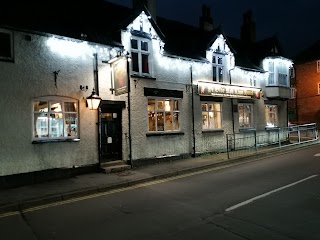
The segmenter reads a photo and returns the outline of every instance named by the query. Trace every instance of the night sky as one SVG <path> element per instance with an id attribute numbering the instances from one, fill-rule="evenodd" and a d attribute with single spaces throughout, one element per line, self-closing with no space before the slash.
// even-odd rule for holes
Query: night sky
<path id="1" fill-rule="evenodd" d="M 253 12 L 253 17 L 256 23 L 256 35 L 258 40 L 274 35 L 278 36 L 281 44 L 287 56 L 292 57 L 316 41 L 320 39 L 320 31 L 318 25 L 320 17 L 319 11 L 320 7 L 320 0 L 270 0 L 266 1 L 250 0 L 161 0 L 157 0 L 157 15 L 166 18 L 183 22 L 192 25 L 198 26 L 203 4 L 207 4 L 210 8 L 213 19 L 216 26 L 221 25 L 224 32 L 227 36 L 240 37 L 240 29 L 242 22 L 242 14 L 250 8 Z M 132 0 L 108 0 L 108 1 L 127 6 L 132 8 Z"/>

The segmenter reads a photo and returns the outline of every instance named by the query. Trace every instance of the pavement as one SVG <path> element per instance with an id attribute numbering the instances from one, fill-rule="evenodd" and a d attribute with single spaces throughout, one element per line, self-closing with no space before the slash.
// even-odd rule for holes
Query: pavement
<path id="1" fill-rule="evenodd" d="M 30 185 L 8 189 L 0 190 L 0 218 L 1 215 L 19 211 L 24 211 L 33 208 L 49 204 L 55 204 L 87 196 L 105 193 L 109 191 L 115 191 L 141 185 L 150 182 L 168 178 L 181 177 L 185 175 L 195 174 L 206 171 L 214 171 L 214 170 L 260 160 L 294 151 L 296 151 L 319 144 L 317 140 L 316 142 L 306 143 L 298 145 L 288 146 L 281 148 L 272 148 L 243 156 L 239 156 L 229 159 L 227 153 L 209 154 L 194 158 L 182 159 L 134 168 L 122 172 L 109 174 L 99 173 L 93 173 L 80 175 L 70 178 L 51 181 Z"/>

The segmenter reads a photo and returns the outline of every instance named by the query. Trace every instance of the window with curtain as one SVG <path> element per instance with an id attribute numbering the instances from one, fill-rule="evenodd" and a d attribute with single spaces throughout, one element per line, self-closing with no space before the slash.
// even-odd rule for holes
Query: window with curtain
<path id="1" fill-rule="evenodd" d="M 144 76 L 142 75 L 150 76 L 151 73 L 150 68 L 150 51 L 151 45 L 150 47 L 151 41 L 148 39 L 140 38 L 136 37 L 132 37 L 131 42 L 132 71 L 133 73 Z"/>
<path id="2" fill-rule="evenodd" d="M 278 124 L 278 106 L 276 105 L 265 105 L 265 117 L 266 127 L 276 127 Z"/>

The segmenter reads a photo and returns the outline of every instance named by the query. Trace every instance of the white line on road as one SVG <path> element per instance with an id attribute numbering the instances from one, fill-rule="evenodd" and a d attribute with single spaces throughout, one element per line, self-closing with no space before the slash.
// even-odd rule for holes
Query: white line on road
<path id="1" fill-rule="evenodd" d="M 225 210 L 226 212 L 231 211 L 237 208 L 241 207 L 250 203 L 254 201 L 267 196 L 274 193 L 285 189 L 293 186 L 302 182 L 306 181 L 310 179 L 319 176 L 317 175 L 313 175 L 308 177 L 292 183 L 276 189 L 260 195 L 252 198 L 240 203 L 228 208 Z"/>

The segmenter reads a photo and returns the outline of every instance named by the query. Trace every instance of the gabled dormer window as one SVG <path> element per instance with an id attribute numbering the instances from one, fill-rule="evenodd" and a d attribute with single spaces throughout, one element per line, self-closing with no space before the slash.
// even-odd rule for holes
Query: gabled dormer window
<path id="1" fill-rule="evenodd" d="M 150 53 L 151 46 L 151 42 L 150 40 L 146 38 L 132 37 L 131 42 L 131 47 L 132 67 L 132 72 L 135 74 L 142 76 L 150 76 L 151 74 L 151 68 L 150 61 L 151 51 Z"/>
<path id="2" fill-rule="evenodd" d="M 13 61 L 13 34 L 11 31 L 3 30 L 5 29 L 0 29 L 0 61 Z"/>
<path id="3" fill-rule="evenodd" d="M 212 62 L 213 66 L 213 81 L 216 82 L 223 82 L 224 76 L 224 64 L 225 58 L 224 60 L 224 55 L 220 54 L 213 54 Z"/>

